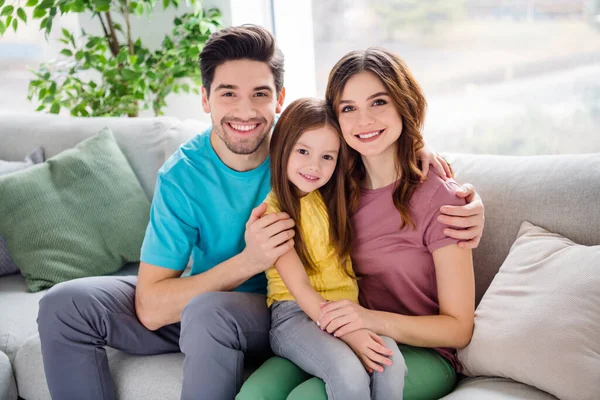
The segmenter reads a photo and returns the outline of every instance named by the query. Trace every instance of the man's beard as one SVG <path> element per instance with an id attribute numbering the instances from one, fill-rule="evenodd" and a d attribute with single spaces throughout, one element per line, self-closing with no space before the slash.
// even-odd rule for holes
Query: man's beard
<path id="1" fill-rule="evenodd" d="M 260 122 L 263 132 L 254 137 L 243 140 L 237 142 L 233 140 L 230 135 L 223 126 L 227 123 L 233 121 L 226 121 L 223 119 L 220 124 L 215 124 L 213 121 L 213 129 L 216 134 L 231 152 L 240 155 L 247 155 L 255 153 L 265 141 L 270 129 L 266 127 L 269 125 L 265 119 L 261 119 Z"/>

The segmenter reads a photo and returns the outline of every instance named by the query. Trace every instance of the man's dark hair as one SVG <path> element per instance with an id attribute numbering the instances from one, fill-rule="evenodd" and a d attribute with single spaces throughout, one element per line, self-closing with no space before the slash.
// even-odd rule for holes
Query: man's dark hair
<path id="1" fill-rule="evenodd" d="M 202 78 L 202 83 L 208 94 L 210 94 L 210 88 L 213 81 L 216 68 L 228 61 L 245 59 L 267 63 L 273 74 L 277 95 L 281 92 L 283 86 L 284 70 L 284 57 L 282 52 L 277 48 L 274 36 L 268 30 L 256 25 L 247 24 L 239 26 L 225 28 L 212 34 L 209 38 L 199 57 L 199 62 Z"/>

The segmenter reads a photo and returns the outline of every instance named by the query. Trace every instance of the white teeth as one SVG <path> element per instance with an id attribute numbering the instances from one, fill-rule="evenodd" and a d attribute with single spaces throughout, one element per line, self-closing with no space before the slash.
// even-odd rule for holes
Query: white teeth
<path id="1" fill-rule="evenodd" d="M 308 175 L 301 173 L 299 174 L 307 179 L 312 180 L 316 180 L 320 179 L 317 177 L 313 177 L 315 176 Z"/>
<path id="2" fill-rule="evenodd" d="M 358 135 L 359 138 L 364 139 L 370 138 L 378 135 L 379 133 L 380 135 L 380 131 L 376 131 L 374 132 Z"/>
<path id="3" fill-rule="evenodd" d="M 250 125 L 244 125 L 230 124 L 233 129 L 241 131 L 248 131 L 252 130 L 256 128 L 258 124 Z"/>

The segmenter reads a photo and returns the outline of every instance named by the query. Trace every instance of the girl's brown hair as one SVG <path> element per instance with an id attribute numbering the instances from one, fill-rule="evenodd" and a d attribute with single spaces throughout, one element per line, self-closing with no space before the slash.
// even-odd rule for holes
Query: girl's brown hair
<path id="1" fill-rule="evenodd" d="M 296 143 L 304 132 L 328 126 L 337 131 L 340 141 L 340 149 L 336 166 L 333 174 L 328 182 L 319 189 L 327 209 L 330 225 L 329 233 L 330 239 L 342 261 L 349 257 L 351 246 L 351 225 L 348 216 L 344 182 L 344 169 L 348 162 L 348 150 L 335 117 L 324 101 L 311 98 L 302 98 L 291 103 L 281 115 L 273 131 L 270 143 L 271 171 L 271 185 L 280 207 L 281 211 L 288 213 L 296 223 L 295 248 L 306 269 L 314 269 L 315 265 L 308 252 L 301 232 L 300 205 L 300 194 L 297 188 L 289 180 L 287 174 L 288 162 Z"/>
<path id="2" fill-rule="evenodd" d="M 342 94 L 346 84 L 351 77 L 362 72 L 367 71 L 374 73 L 381 80 L 402 120 L 403 128 L 396 145 L 396 168 L 401 178 L 398 182 L 393 194 L 393 201 L 401 216 L 402 222 L 402 227 L 409 226 L 416 227 L 409 214 L 410 206 L 410 200 L 420 182 L 422 176 L 416 156 L 416 152 L 424 146 L 423 139 L 421 132 L 424 122 L 426 103 L 422 90 L 407 66 L 401 58 L 387 50 L 376 47 L 371 47 L 364 51 L 353 51 L 347 54 L 335 65 L 330 73 L 326 93 L 326 100 L 328 104 L 338 117 L 340 112 L 339 108 Z M 349 207 L 351 212 L 355 212 L 358 206 L 360 193 L 360 182 L 366 178 L 366 171 L 361 156 L 358 152 L 351 150 L 349 156 L 349 176 L 348 185 Z"/>

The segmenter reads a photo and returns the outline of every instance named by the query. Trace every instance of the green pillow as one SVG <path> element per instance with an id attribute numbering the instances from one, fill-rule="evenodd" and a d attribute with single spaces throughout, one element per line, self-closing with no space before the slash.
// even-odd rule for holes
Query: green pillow
<path id="1" fill-rule="evenodd" d="M 141 247 L 149 217 L 149 202 L 135 175 L 109 129 L 104 129 L 97 135 L 83 141 L 76 146 L 26 170 L 0 177 L 0 234 L 6 238 L 10 254 L 26 279 L 29 290 L 33 292 L 48 288 L 57 283 L 81 277 L 104 275 L 118 271 L 125 263 L 138 261 Z"/>

